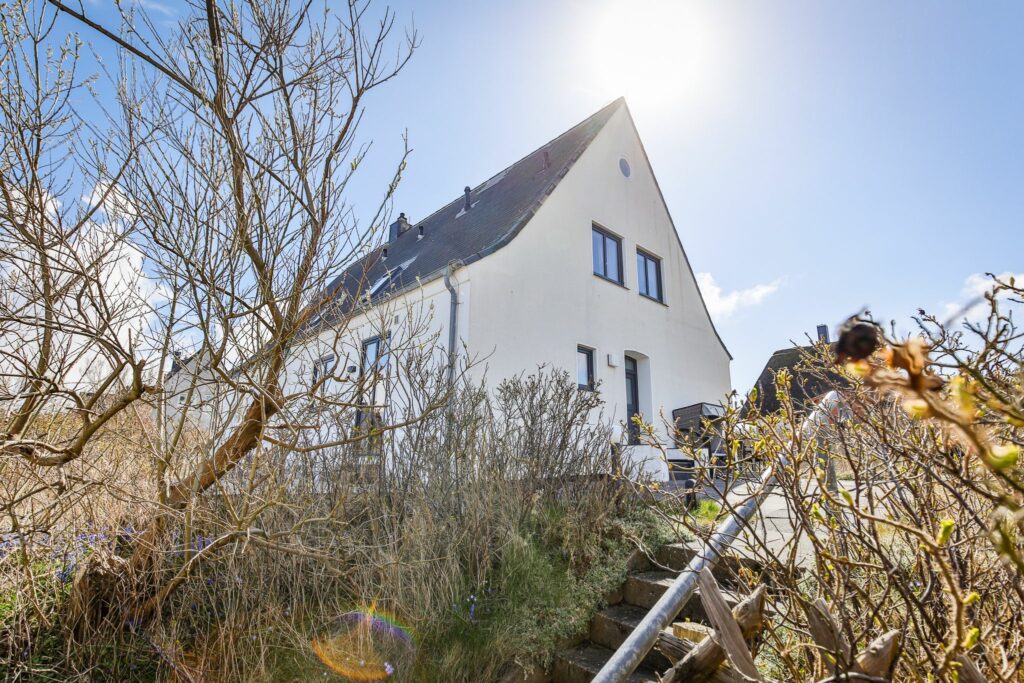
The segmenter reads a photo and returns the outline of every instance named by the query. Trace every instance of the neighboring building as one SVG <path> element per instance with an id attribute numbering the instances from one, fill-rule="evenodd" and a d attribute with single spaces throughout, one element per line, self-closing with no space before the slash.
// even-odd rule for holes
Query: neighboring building
<path id="1" fill-rule="evenodd" d="M 845 386 L 845 381 L 837 372 L 812 367 L 814 360 L 820 357 L 821 345 L 827 345 L 829 353 L 835 354 L 835 343 L 830 342 L 827 325 L 818 325 L 817 332 L 819 345 L 792 346 L 775 351 L 766 364 L 755 384 L 757 391 L 753 406 L 749 400 L 742 409 L 742 415 L 746 416 L 754 406 L 764 415 L 779 411 L 782 406 L 778 398 L 776 387 L 776 377 L 780 371 L 786 370 L 791 378 L 790 393 L 796 415 L 801 417 L 813 410 L 820 398 L 838 386 Z"/>
<path id="2" fill-rule="evenodd" d="M 402 335 L 401 327 L 412 320 L 452 353 L 484 360 L 470 371 L 492 384 L 544 364 L 576 373 L 582 390 L 597 386 L 607 404 L 605 414 L 624 426 L 633 414 L 660 426 L 680 407 L 725 401 L 730 391 L 729 354 L 714 327 L 627 106 L 620 99 L 421 220 L 409 221 L 403 213 L 391 227 L 388 241 L 338 277 L 327 290 L 343 313 L 317 319 L 306 352 L 294 352 L 288 371 L 293 378 L 342 368 L 354 374 L 389 362 L 388 342 Z M 668 476 L 664 463 L 639 447 L 631 452 L 659 479 Z M 331 321 L 344 317 L 350 341 L 341 349 L 332 340 Z M 674 447 L 673 436 L 658 428 L 666 447 Z M 629 431 L 619 431 L 618 438 L 630 441 Z"/>

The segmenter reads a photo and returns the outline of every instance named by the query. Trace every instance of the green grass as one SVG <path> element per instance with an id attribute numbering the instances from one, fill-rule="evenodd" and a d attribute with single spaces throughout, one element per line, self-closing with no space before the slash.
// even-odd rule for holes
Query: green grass
<path id="1" fill-rule="evenodd" d="M 707 499 L 702 499 L 693 508 L 689 510 L 689 514 L 695 518 L 699 524 L 707 526 L 713 525 L 721 511 L 721 505 L 713 500 Z"/>
<path id="2" fill-rule="evenodd" d="M 412 681 L 466 681 L 467 672 L 472 672 L 472 680 L 495 680 L 508 664 L 549 666 L 558 648 L 586 633 L 593 614 L 604 605 L 604 597 L 627 578 L 627 561 L 637 541 L 652 551 L 660 544 L 674 540 L 669 530 L 653 512 L 639 511 L 593 531 L 588 539 L 575 539 L 580 546 L 572 553 L 556 542 L 563 519 L 562 510 L 545 509 L 536 516 L 534 529 L 509 539 L 489 585 L 475 591 L 467 587 L 467 603 L 456 606 L 450 619 L 424 634 L 419 645 L 421 652 Z M 469 605 L 476 605 L 470 619 Z"/>

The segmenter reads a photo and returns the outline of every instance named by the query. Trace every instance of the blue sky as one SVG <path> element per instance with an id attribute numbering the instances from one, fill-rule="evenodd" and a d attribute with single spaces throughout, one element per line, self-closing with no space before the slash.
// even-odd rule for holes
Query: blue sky
<path id="1" fill-rule="evenodd" d="M 423 42 L 406 71 L 370 100 L 361 136 L 375 144 L 356 191 L 365 194 L 367 210 L 390 175 L 406 129 L 413 152 L 394 206 L 417 220 L 620 95 L 625 95 L 692 264 L 713 303 L 717 327 L 734 357 L 733 382 L 736 390 L 747 390 L 772 351 L 812 333 L 817 323 L 835 324 L 866 305 L 881 319 L 895 319 L 904 327 L 918 307 L 941 313 L 964 297 L 972 273 L 1024 271 L 1024 4 L 929 2 L 656 2 L 652 0 L 394 3 L 401 23 L 414 24 Z M 173 16 L 175 4 L 146 0 L 158 12 Z"/>

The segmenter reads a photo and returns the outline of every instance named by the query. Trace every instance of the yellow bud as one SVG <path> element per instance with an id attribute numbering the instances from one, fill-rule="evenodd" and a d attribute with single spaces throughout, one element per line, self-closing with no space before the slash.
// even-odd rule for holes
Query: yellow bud
<path id="1" fill-rule="evenodd" d="M 950 519 L 945 519 L 940 522 L 939 529 L 936 539 L 936 542 L 940 547 L 946 544 L 951 536 L 955 526 L 955 522 Z"/>
<path id="2" fill-rule="evenodd" d="M 953 378 L 950 384 L 950 394 L 956 403 L 962 414 L 967 415 L 973 414 L 976 410 L 974 396 L 970 385 L 965 377 L 960 375 Z"/>
<path id="3" fill-rule="evenodd" d="M 973 627 L 968 630 L 961 647 L 966 650 L 972 648 L 977 642 L 981 633 L 977 627 Z"/>
<path id="4" fill-rule="evenodd" d="M 820 506 L 816 503 L 811 506 L 811 516 L 816 520 L 820 522 L 825 522 L 825 518 L 821 511 Z"/>
<path id="5" fill-rule="evenodd" d="M 854 507 L 854 500 L 851 492 L 845 489 L 839 489 L 839 492 L 849 506 Z"/>
<path id="6" fill-rule="evenodd" d="M 989 450 L 987 458 L 988 463 L 995 469 L 1005 469 L 1013 466 L 1017 463 L 1020 453 L 1020 447 L 1011 443 L 992 446 Z"/>
<path id="7" fill-rule="evenodd" d="M 863 379 L 869 376 L 871 372 L 871 368 L 870 364 L 863 360 L 853 361 L 845 363 L 845 368 L 848 374 L 855 377 Z"/>
<path id="8" fill-rule="evenodd" d="M 925 400 L 921 399 L 908 399 L 903 402 L 903 407 L 906 413 L 911 417 L 915 419 L 923 419 L 929 417 L 931 413 L 931 408 Z"/>
<path id="9" fill-rule="evenodd" d="M 977 603 L 980 599 L 980 594 L 974 591 L 973 591 L 968 594 L 964 600 L 964 605 L 967 606 Z"/>

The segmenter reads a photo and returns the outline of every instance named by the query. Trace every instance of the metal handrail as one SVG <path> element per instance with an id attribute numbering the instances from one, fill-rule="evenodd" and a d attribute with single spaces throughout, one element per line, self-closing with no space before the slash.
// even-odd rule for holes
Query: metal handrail
<path id="1" fill-rule="evenodd" d="M 695 556 L 676 580 L 665 592 L 597 674 L 591 683 L 621 683 L 632 673 L 654 645 L 660 632 L 670 624 L 695 591 L 700 573 L 706 567 L 711 567 L 719 558 L 722 552 L 732 544 L 741 528 L 757 511 L 763 499 L 774 486 L 775 468 L 769 468 L 763 473 L 759 490 L 732 513 L 709 539 L 704 549 Z"/>
<path id="2" fill-rule="evenodd" d="M 722 523 L 708 540 L 706 545 L 689 563 L 595 676 L 591 683 L 622 683 L 637 667 L 654 645 L 661 631 L 668 626 L 695 592 L 701 571 L 714 565 L 757 511 L 767 494 L 775 487 L 777 467 L 787 467 L 788 459 L 781 454 L 777 462 L 762 472 L 759 488 Z M 835 415 L 842 402 L 837 391 L 829 391 L 801 424 L 802 435 L 831 414 Z"/>

